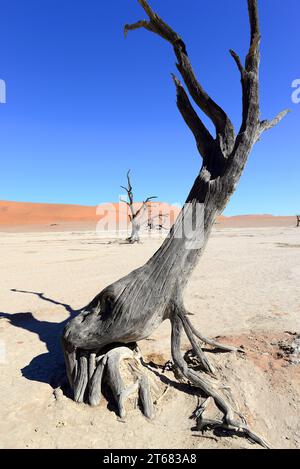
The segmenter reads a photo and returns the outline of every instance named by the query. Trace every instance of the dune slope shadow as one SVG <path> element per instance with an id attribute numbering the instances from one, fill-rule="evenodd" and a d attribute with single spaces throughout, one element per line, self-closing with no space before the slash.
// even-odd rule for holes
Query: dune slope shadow
<path id="1" fill-rule="evenodd" d="M 65 380 L 64 360 L 60 342 L 62 331 L 65 325 L 69 320 L 80 312 L 80 310 L 73 310 L 70 305 L 62 303 L 45 296 L 44 293 L 35 292 L 12 289 L 11 291 L 21 293 L 32 294 L 37 296 L 42 300 L 56 305 L 63 306 L 69 315 L 64 321 L 58 323 L 46 321 L 42 321 L 35 318 L 31 312 L 10 313 L 0 312 L 0 318 L 6 318 L 14 326 L 28 331 L 32 333 L 37 334 L 41 342 L 45 343 L 48 351 L 32 358 L 28 365 L 21 369 L 22 375 L 29 380 L 32 380 L 49 384 L 55 388 L 62 384 Z"/>

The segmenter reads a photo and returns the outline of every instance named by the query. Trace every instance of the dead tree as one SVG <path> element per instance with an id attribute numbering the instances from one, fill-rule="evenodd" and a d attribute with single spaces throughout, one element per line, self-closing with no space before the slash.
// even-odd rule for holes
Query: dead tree
<path id="1" fill-rule="evenodd" d="M 297 227 L 299 227 L 300 225 L 300 215 L 296 215 L 297 221 Z"/>
<path id="2" fill-rule="evenodd" d="M 131 244 L 140 242 L 139 234 L 141 225 L 140 222 L 141 217 L 147 208 L 147 204 L 152 200 L 157 198 L 156 196 L 152 196 L 143 201 L 139 209 L 137 211 L 134 205 L 134 201 L 133 190 L 130 178 L 130 169 L 127 173 L 127 187 L 121 186 L 127 193 L 128 197 L 128 201 L 122 200 L 124 202 L 128 205 L 130 212 L 129 217 L 131 224 L 131 233 L 130 237 L 126 241 Z"/>
<path id="3" fill-rule="evenodd" d="M 151 231 L 155 229 L 157 227 L 159 231 L 162 231 L 162 229 L 168 229 L 163 226 L 164 221 L 168 218 L 169 218 L 169 214 L 164 214 L 160 209 L 158 215 L 153 215 L 152 205 L 148 205 L 148 219 L 147 224 L 148 230 L 151 234 Z M 157 218 L 158 219 L 158 223 L 156 223 Z"/>
<path id="4" fill-rule="evenodd" d="M 227 114 L 205 91 L 196 77 L 183 39 L 153 11 L 146 0 L 138 0 L 149 18 L 124 27 L 126 32 L 140 28 L 144 28 L 170 43 L 177 59 L 177 68 L 185 85 L 173 74 L 177 95 L 177 106 L 183 118 L 195 137 L 197 147 L 203 159 L 201 169 L 195 180 L 183 208 L 165 241 L 147 263 L 104 289 L 84 308 L 80 314 L 69 322 L 65 328 L 62 341 L 70 384 L 74 392 L 74 399 L 79 402 L 85 400 L 94 406 L 100 402 L 102 377 L 105 375 L 118 404 L 120 415 L 124 415 L 124 402 L 129 393 L 138 390 L 143 411 L 148 418 L 154 414 L 149 384 L 142 370 L 142 365 L 135 347 L 137 342 L 148 337 L 167 318 L 171 323 L 171 349 L 174 365 L 184 378 L 212 398 L 223 413 L 223 420 L 206 420 L 203 416 L 203 407 L 198 413 L 198 424 L 201 429 L 217 426 L 241 432 L 262 445 L 266 446 L 265 442 L 250 430 L 243 417 L 238 414 L 224 395 L 220 384 L 203 373 L 197 373 L 189 367 L 180 350 L 182 331 L 186 334 L 198 359 L 207 375 L 214 375 L 214 370 L 200 345 L 204 343 L 229 351 L 235 350 L 207 338 L 192 326 L 183 302 L 183 290 L 208 241 L 216 216 L 223 211 L 238 183 L 253 145 L 259 140 L 263 132 L 275 126 L 289 111 L 280 112 L 273 120 L 260 120 L 259 90 L 260 32 L 257 0 L 247 0 L 248 4 L 251 34 L 250 47 L 244 64 L 234 51 L 230 51 L 240 75 L 243 95 L 243 110 L 241 126 L 237 134 Z M 199 109 L 207 115 L 215 126 L 216 134 L 215 139 L 204 124 L 192 104 L 187 91 Z M 120 371 L 125 357 L 127 366 L 136 377 L 134 385 L 126 387 Z M 203 216 L 197 216 L 199 205 L 203 210 Z M 203 237 L 203 242 L 199 243 L 199 232 Z"/>

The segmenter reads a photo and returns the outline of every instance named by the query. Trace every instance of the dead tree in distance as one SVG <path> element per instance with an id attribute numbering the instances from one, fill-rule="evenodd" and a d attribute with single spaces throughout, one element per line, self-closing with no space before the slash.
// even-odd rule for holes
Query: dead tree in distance
<path id="1" fill-rule="evenodd" d="M 183 290 L 203 251 L 209 238 L 216 216 L 223 211 L 238 183 L 253 145 L 259 140 L 263 132 L 275 126 L 289 111 L 280 112 L 273 120 L 261 120 L 259 97 L 260 32 L 257 0 L 247 0 L 250 24 L 250 47 L 244 64 L 234 51 L 230 51 L 240 75 L 243 95 L 243 108 L 241 128 L 236 132 L 228 115 L 205 91 L 194 73 L 185 44 L 180 36 L 153 11 L 146 0 L 138 0 L 149 18 L 124 27 L 126 32 L 140 28 L 144 28 L 170 43 L 177 59 L 177 68 L 185 85 L 173 74 L 173 80 L 176 88 L 178 109 L 195 138 L 198 150 L 202 157 L 202 167 L 194 182 L 183 208 L 165 241 L 155 254 L 144 265 L 102 290 L 65 328 L 62 341 L 69 381 L 74 393 L 74 399 L 79 402 L 85 400 L 93 405 L 99 404 L 101 396 L 101 384 L 104 373 L 117 402 L 120 415 L 125 413 L 124 402 L 129 393 L 138 390 L 144 414 L 149 417 L 153 417 L 153 408 L 149 384 L 143 373 L 140 358 L 135 348 L 137 342 L 148 337 L 167 318 L 171 323 L 171 351 L 175 367 L 191 384 L 212 398 L 223 413 L 223 418 L 219 420 L 206 420 L 203 415 L 204 406 L 198 412 L 198 429 L 203 429 L 217 426 L 241 432 L 246 436 L 264 446 L 266 442 L 251 431 L 243 418 L 224 395 L 220 383 L 209 376 L 215 373 L 213 368 L 201 347 L 201 342 L 229 351 L 235 350 L 207 338 L 190 323 L 183 300 Z M 198 373 L 189 367 L 180 350 L 181 336 L 184 330 L 205 373 Z M 123 358 L 127 358 L 126 365 L 136 372 L 136 382 L 130 387 L 126 387 L 120 371 Z M 214 125 L 216 133 L 215 139 L 206 127 L 192 104 L 187 91 L 199 109 L 208 116 Z M 203 217 L 196 216 L 199 204 L 203 209 Z M 203 241 L 199 247 L 199 233 L 203 233 Z M 190 226 L 190 230 L 183 230 L 182 226 Z"/>
<path id="2" fill-rule="evenodd" d="M 140 218 L 147 208 L 147 204 L 152 200 L 157 198 L 157 196 L 153 196 L 149 197 L 144 201 L 142 203 L 139 209 L 137 211 L 134 205 L 134 201 L 133 190 L 130 177 L 130 170 L 128 170 L 127 175 L 127 187 L 121 186 L 127 193 L 128 197 L 128 200 L 121 200 L 128 205 L 130 212 L 129 217 L 131 224 L 131 233 L 130 237 L 126 241 L 131 244 L 140 242 L 139 234 L 141 225 L 140 224 Z"/>
<path id="3" fill-rule="evenodd" d="M 170 215 L 166 213 L 164 214 L 160 209 L 158 215 L 153 215 L 152 205 L 148 206 L 148 216 L 147 225 L 149 233 L 157 227 L 159 231 L 162 231 L 163 229 L 167 229 L 163 224 L 166 219 L 170 217 Z M 156 223 L 157 218 L 158 219 L 158 223 Z"/>
<path id="4" fill-rule="evenodd" d="M 297 227 L 299 227 L 300 225 L 300 215 L 296 215 L 297 221 Z"/>

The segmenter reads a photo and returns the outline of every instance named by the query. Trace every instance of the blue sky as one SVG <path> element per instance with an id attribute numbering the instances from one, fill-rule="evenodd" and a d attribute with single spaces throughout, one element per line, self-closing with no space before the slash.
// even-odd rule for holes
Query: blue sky
<path id="1" fill-rule="evenodd" d="M 172 48 L 161 39 L 143 30 L 131 32 L 125 41 L 123 34 L 123 24 L 145 18 L 137 0 L 117 0 L 113 2 L 94 0 L 2 0 L 1 5 L 1 41 L 0 78 L 5 80 L 7 88 L 7 104 L 0 104 L 0 138 L 1 162 L 0 199 L 7 200 L 95 205 L 102 202 L 118 200 L 127 169 L 131 168 L 137 201 L 154 193 L 161 200 L 173 203 L 183 203 L 201 164 L 192 135 L 179 114 L 175 104 L 175 90 L 169 75 L 176 70 Z M 300 77 L 299 0 L 259 0 L 262 35 L 261 100 L 262 118 L 270 118 L 288 106 L 292 111 L 279 126 L 264 135 L 253 151 L 239 186 L 225 213 L 229 215 L 246 213 L 294 214 L 300 211 L 299 182 L 300 166 L 299 143 L 300 104 L 293 104 L 291 82 Z M 194 67 L 203 86 L 226 111 L 238 129 L 241 116 L 241 94 L 238 71 L 228 51 L 231 47 L 242 56 L 246 54 L 249 38 L 246 0 L 152 0 L 151 5 L 185 40 Z"/>

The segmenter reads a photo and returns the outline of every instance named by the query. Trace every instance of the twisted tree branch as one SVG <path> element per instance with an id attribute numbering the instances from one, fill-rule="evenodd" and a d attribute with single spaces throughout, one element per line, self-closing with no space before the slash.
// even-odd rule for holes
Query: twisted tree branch
<path id="1" fill-rule="evenodd" d="M 141 211 L 146 209 L 147 205 L 147 203 L 154 199 L 157 199 L 157 196 L 150 196 L 152 197 L 148 197 L 145 201 L 143 201 L 141 206 L 137 211 L 135 217 L 137 217 L 141 212 Z"/>
<path id="2" fill-rule="evenodd" d="M 176 87 L 177 93 L 177 105 L 180 112 L 183 118 L 190 129 L 194 135 L 197 145 L 198 149 L 204 160 L 207 158 L 211 150 L 211 146 L 214 145 L 214 140 L 210 133 L 205 126 L 195 111 L 181 83 L 173 73 L 172 76 Z"/>
<path id="3" fill-rule="evenodd" d="M 271 129 L 279 123 L 287 114 L 291 112 L 290 109 L 286 109 L 279 113 L 278 114 L 274 119 L 270 120 L 265 120 L 261 122 L 260 126 L 260 130 L 261 134 L 263 132 Z"/>
<path id="4" fill-rule="evenodd" d="M 250 46 L 248 54 L 246 60 L 246 70 L 249 72 L 254 71 L 258 71 L 260 60 L 260 42 L 261 38 L 259 21 L 258 4 L 257 0 L 248 0 L 248 7 L 250 26 L 251 35 Z"/>
<path id="5" fill-rule="evenodd" d="M 125 35 L 128 31 L 143 27 L 149 31 L 157 34 L 172 44 L 178 62 L 176 65 L 188 89 L 190 94 L 195 102 L 204 113 L 211 119 L 215 126 L 218 137 L 222 150 L 227 157 L 233 147 L 235 138 L 234 129 L 232 124 L 229 118 L 222 108 L 215 102 L 211 98 L 202 87 L 197 79 L 187 54 L 186 48 L 185 44 L 179 35 L 158 16 L 150 7 L 146 0 L 138 0 L 141 5 L 148 16 L 150 21 L 143 20 L 130 25 L 125 25 Z"/>
<path id="6" fill-rule="evenodd" d="M 236 52 L 234 50 L 230 49 L 230 51 L 229 51 L 231 55 L 235 61 L 237 66 L 239 70 L 241 75 L 241 76 L 242 81 L 244 76 L 245 70 L 244 66 L 243 66 L 240 58 Z"/>

